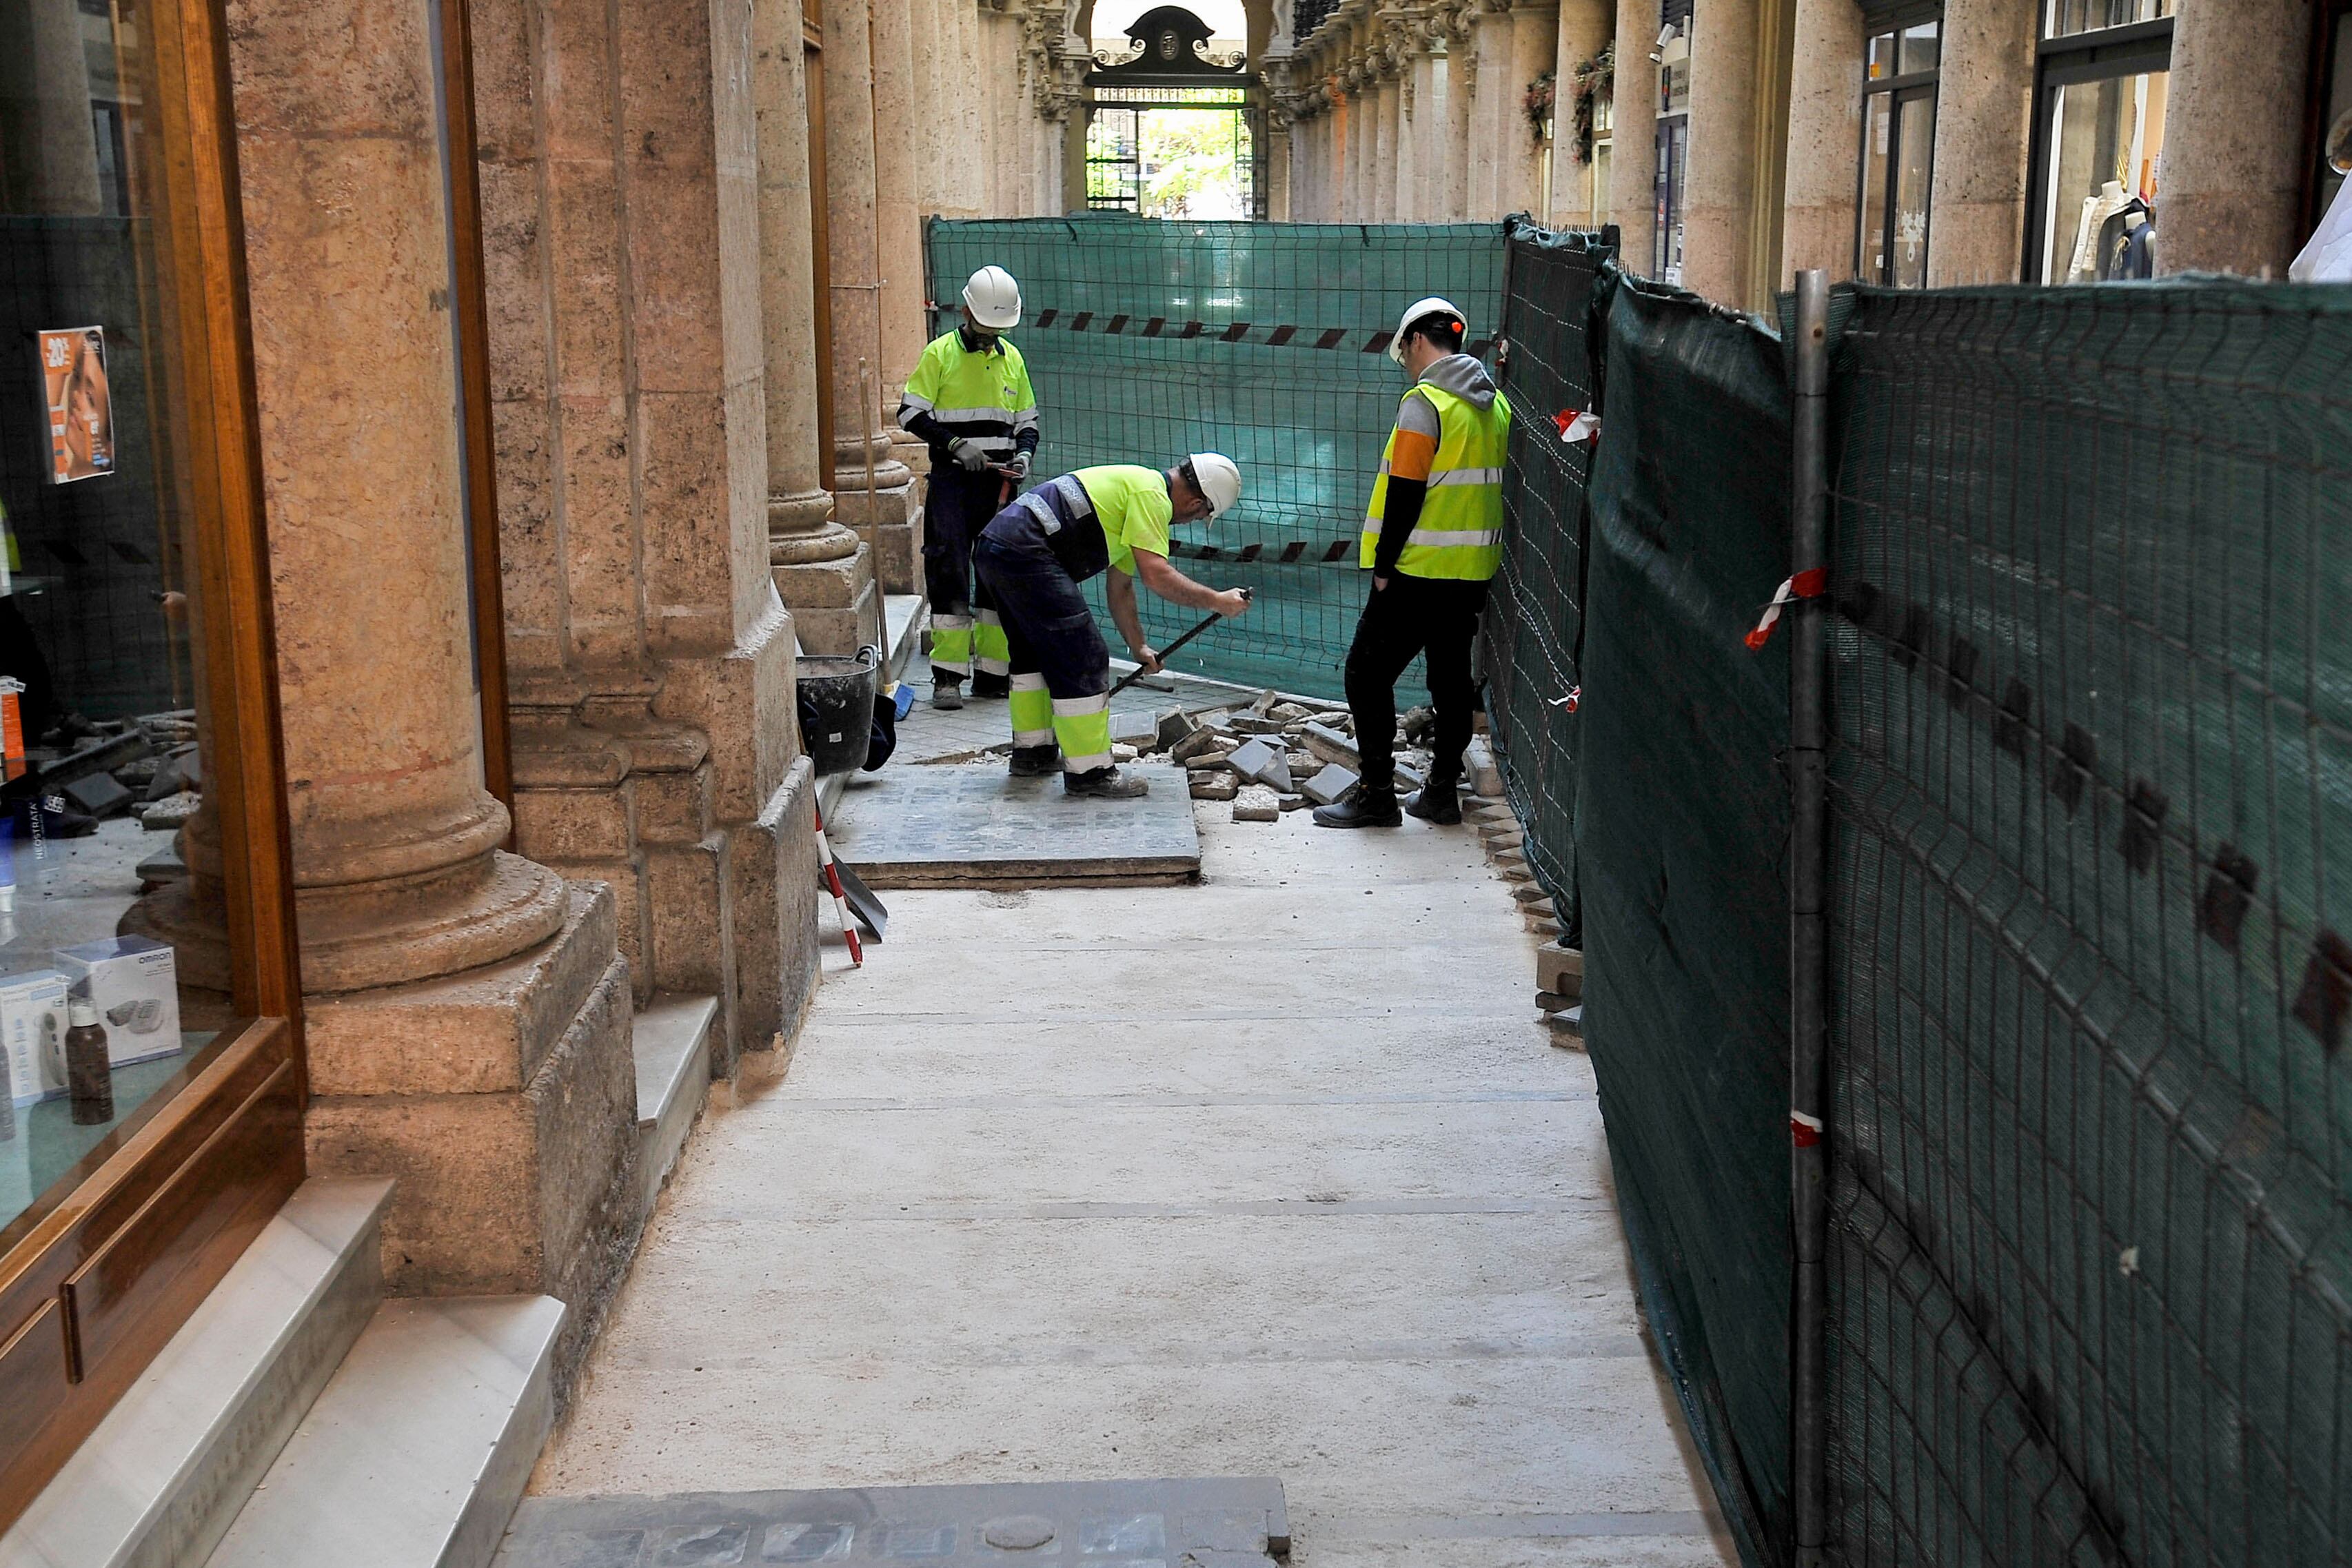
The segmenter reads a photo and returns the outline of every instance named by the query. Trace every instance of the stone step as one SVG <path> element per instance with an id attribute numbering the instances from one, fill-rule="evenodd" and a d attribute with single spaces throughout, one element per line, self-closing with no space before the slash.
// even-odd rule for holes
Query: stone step
<path id="1" fill-rule="evenodd" d="M 382 1304 L 209 1560 L 213 1568 L 481 1568 L 489 1563 L 548 1434 L 553 1414 L 550 1368 L 566 1308 L 551 1297 L 401 1299 Z"/>
<path id="2" fill-rule="evenodd" d="M 900 679 L 921 646 L 922 635 L 929 619 L 924 596 L 914 594 L 891 594 L 885 597 L 884 609 L 885 635 L 883 655 L 883 673 L 887 679 Z"/>
<path id="3" fill-rule="evenodd" d="M 659 992 L 633 1019 L 632 1044 L 636 1077 L 636 1099 L 644 1202 L 649 1212 L 706 1099 L 710 1079 L 709 1041 L 719 1005 L 715 996 Z"/>
<path id="4" fill-rule="evenodd" d="M 388 1179 L 313 1179 L 296 1191 L 0 1542 L 0 1564 L 7 1568 L 170 1568 L 205 1562 L 381 1302 L 380 1228 L 394 1186 Z"/>

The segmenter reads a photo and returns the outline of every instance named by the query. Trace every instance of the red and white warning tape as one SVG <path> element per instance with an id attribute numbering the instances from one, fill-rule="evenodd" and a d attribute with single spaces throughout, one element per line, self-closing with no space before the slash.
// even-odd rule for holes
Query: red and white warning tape
<path id="1" fill-rule="evenodd" d="M 1597 444 L 1601 429 L 1601 419 L 1595 413 L 1562 410 L 1552 417 L 1562 443 L 1572 445 L 1590 442 Z"/>
<path id="2" fill-rule="evenodd" d="M 1787 606 L 1800 601 L 1819 598 L 1826 591 L 1827 569 L 1816 568 L 1794 575 L 1781 584 L 1756 626 L 1744 638 L 1745 644 L 1750 651 L 1760 651 L 1766 644 Z"/>
<path id="3" fill-rule="evenodd" d="M 1825 1124 L 1822 1119 L 1792 1110 L 1790 1113 L 1790 1127 L 1793 1144 L 1796 1147 L 1807 1148 L 1818 1145 L 1825 1137 Z"/>

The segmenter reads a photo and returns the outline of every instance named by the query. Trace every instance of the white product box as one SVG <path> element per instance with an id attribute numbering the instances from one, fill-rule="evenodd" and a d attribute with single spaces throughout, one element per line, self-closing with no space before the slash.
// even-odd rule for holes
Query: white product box
<path id="1" fill-rule="evenodd" d="M 7 1059 L 14 1104 L 26 1105 L 67 1092 L 62 1043 L 68 1026 L 68 977 L 58 971 L 47 969 L 0 977 L 0 1046 Z"/>
<path id="2" fill-rule="evenodd" d="M 56 950 L 53 956 L 74 988 L 84 991 L 95 1004 L 108 1035 L 110 1064 L 116 1067 L 176 1053 L 182 1049 L 174 953 L 169 946 L 141 936 L 126 936 Z"/>

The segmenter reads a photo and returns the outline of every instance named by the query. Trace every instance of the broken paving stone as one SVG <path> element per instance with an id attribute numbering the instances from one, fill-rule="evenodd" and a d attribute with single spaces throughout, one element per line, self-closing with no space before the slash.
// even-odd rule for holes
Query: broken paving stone
<path id="1" fill-rule="evenodd" d="M 1516 900 L 1524 905 L 1532 905 L 1546 900 L 1548 895 L 1539 884 L 1529 883 L 1514 888 L 1513 894 Z"/>
<path id="2" fill-rule="evenodd" d="M 1279 798 L 1280 811 L 1286 813 L 1305 808 L 1312 804 L 1303 793 L 1282 794 Z"/>
<path id="3" fill-rule="evenodd" d="M 184 791 L 160 801 L 148 804 L 140 810 L 139 817 L 142 827 L 150 831 L 176 831 L 193 818 L 201 803 L 201 797 L 194 792 Z"/>
<path id="4" fill-rule="evenodd" d="M 1170 747 L 1171 758 L 1178 762 L 1188 762 L 1208 751 L 1221 748 L 1223 738 L 1213 727 L 1203 726 Z"/>
<path id="5" fill-rule="evenodd" d="M 1278 693 L 1269 688 L 1263 690 L 1251 705 L 1251 713 L 1262 717 L 1269 714 L 1275 706 L 1284 700 Z"/>
<path id="6" fill-rule="evenodd" d="M 1268 787 L 1277 792 L 1290 792 L 1295 785 L 1286 756 L 1261 738 L 1253 738 L 1231 754 L 1226 764 L 1231 770 L 1245 779 Z"/>
<path id="7" fill-rule="evenodd" d="M 1225 727 L 1232 733 L 1242 736 L 1278 736 L 1284 734 L 1286 726 L 1270 718 L 1250 715 L 1236 715 L 1226 721 Z"/>
<path id="8" fill-rule="evenodd" d="M 1353 770 L 1335 763 L 1325 766 L 1306 779 L 1301 787 L 1304 797 L 1318 805 L 1336 804 L 1356 786 L 1359 777 Z"/>
<path id="9" fill-rule="evenodd" d="M 1323 760 L 1312 753 L 1295 749 L 1286 754 L 1287 760 L 1295 777 L 1310 776 L 1324 765 Z"/>
<path id="10" fill-rule="evenodd" d="M 1286 700 L 1276 704 L 1267 713 L 1266 716 L 1281 724 L 1287 725 L 1303 722 L 1312 716 L 1312 711 L 1302 704 Z"/>
<path id="11" fill-rule="evenodd" d="M 1504 792 L 1501 776 L 1494 758 L 1490 742 L 1484 736 L 1473 738 L 1465 754 L 1466 774 L 1478 796 L 1498 800 Z"/>
<path id="12" fill-rule="evenodd" d="M 1241 787 L 1241 780 L 1230 771 L 1221 770 L 1195 770 L 1189 775 L 1190 796 L 1194 800 L 1229 800 L 1234 799 Z"/>
<path id="13" fill-rule="evenodd" d="M 1180 706 L 1163 711 L 1157 716 L 1154 739 L 1158 749 L 1166 750 L 1172 747 L 1201 727 L 1197 720 Z"/>
<path id="14" fill-rule="evenodd" d="M 1262 785 L 1243 786 L 1233 800 L 1232 818 L 1234 821 L 1276 821 L 1281 814 L 1279 796 L 1274 789 Z"/>
<path id="15" fill-rule="evenodd" d="M 1319 724 L 1345 735 L 1351 735 L 1353 731 L 1353 716 L 1348 709 L 1324 711 L 1311 716 L 1309 722 Z"/>
<path id="16" fill-rule="evenodd" d="M 1579 1003 L 1573 1007 L 1547 1016 L 1546 1021 L 1550 1029 L 1554 1043 L 1563 1048 L 1580 1051 L 1583 1047 L 1582 1004 Z"/>
<path id="17" fill-rule="evenodd" d="M 1535 999 L 1538 1008 L 1547 1014 L 1553 1014 L 1564 1011 L 1576 1004 L 1579 998 L 1575 997 L 1544 990 L 1538 990 Z"/>
<path id="18" fill-rule="evenodd" d="M 1427 706 L 1419 706 L 1405 711 L 1400 721 L 1400 730 L 1412 745 L 1427 745 L 1433 739 L 1436 732 L 1436 717 L 1433 708 Z"/>
<path id="19" fill-rule="evenodd" d="M 133 798 L 131 791 L 108 773 L 100 772 L 73 780 L 63 786 L 62 791 L 77 809 L 91 817 L 107 817 L 131 805 Z"/>
<path id="20" fill-rule="evenodd" d="M 1125 763 L 1136 761 L 1140 754 L 1135 745 L 1121 742 L 1115 742 L 1111 749 L 1111 754 L 1114 763 Z"/>
<path id="21" fill-rule="evenodd" d="M 1360 766 L 1360 755 L 1353 740 L 1338 730 L 1319 723 L 1309 724 L 1300 738 L 1306 749 L 1327 762 L 1335 763 L 1353 768 Z"/>

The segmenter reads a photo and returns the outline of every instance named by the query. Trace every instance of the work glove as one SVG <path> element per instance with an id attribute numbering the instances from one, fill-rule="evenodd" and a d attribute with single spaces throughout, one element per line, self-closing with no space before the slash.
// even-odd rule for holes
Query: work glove
<path id="1" fill-rule="evenodd" d="M 1024 480 L 1028 476 L 1032 465 L 1032 455 L 1026 451 L 1018 451 L 1002 466 L 1007 476 L 1017 482 Z"/>
<path id="2" fill-rule="evenodd" d="M 960 466 L 968 472 L 978 474 L 987 466 L 987 455 L 977 444 L 967 438 L 956 437 L 949 443 L 949 451 Z"/>

